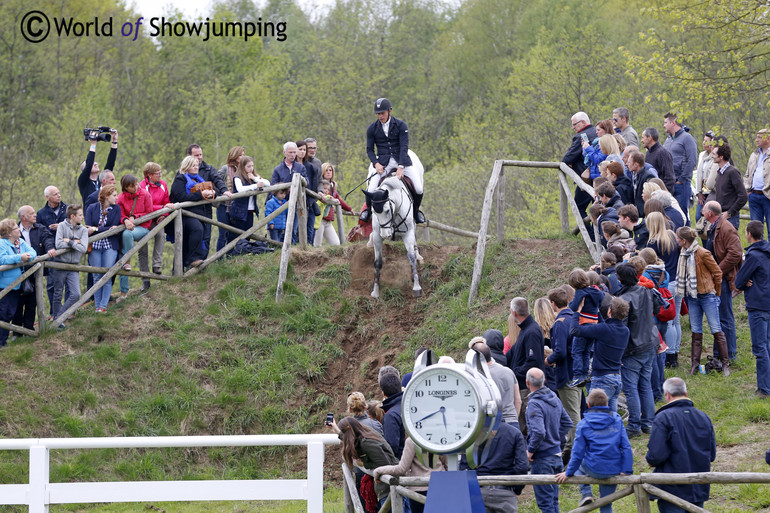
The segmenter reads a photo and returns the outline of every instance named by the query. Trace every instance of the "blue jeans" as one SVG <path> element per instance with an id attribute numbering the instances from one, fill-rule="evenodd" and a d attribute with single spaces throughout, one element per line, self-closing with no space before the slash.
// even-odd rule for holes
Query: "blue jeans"
<path id="1" fill-rule="evenodd" d="M 144 236 L 148 234 L 150 230 L 146 228 L 136 225 L 133 230 L 124 230 L 122 233 L 122 250 L 121 255 L 123 255 L 133 248 L 135 241 L 141 240 Z M 149 271 L 147 244 L 139 250 L 139 258 L 140 270 L 147 272 Z M 120 284 L 120 292 L 129 292 L 129 276 L 120 276 L 119 284 Z"/>
<path id="2" fill-rule="evenodd" d="M 658 507 L 660 513 L 686 513 L 686 510 L 680 507 L 661 499 L 657 499 Z M 699 502 L 695 503 L 691 503 L 695 505 L 702 508 L 704 503 L 705 502 Z"/>
<path id="3" fill-rule="evenodd" d="M 770 311 L 751 310 L 747 310 L 752 346 L 752 352 L 756 360 L 757 389 L 764 394 L 770 395 Z"/>
<path id="4" fill-rule="evenodd" d="M 653 364 L 651 379 L 651 386 L 653 393 L 653 398 L 654 402 L 657 402 L 663 398 L 663 391 L 662 386 L 665 379 L 665 353 L 656 354 Z"/>
<path id="5" fill-rule="evenodd" d="M 403 497 L 403 509 L 404 513 L 411 513 L 410 499 Z M 378 509 L 381 508 L 387 499 L 387 497 L 384 497 L 384 498 L 378 501 Z M 388 511 L 392 511 L 392 508 L 391 510 Z"/>
<path id="6" fill-rule="evenodd" d="M 620 374 L 605 374 L 607 375 L 593 376 L 590 385 L 590 390 L 596 389 L 600 389 L 604 390 L 608 398 L 608 404 L 610 411 L 617 412 L 617 404 L 618 398 L 622 390 L 622 380 Z"/>
<path id="7" fill-rule="evenodd" d="M 542 513 L 559 513 L 559 485 L 534 485 L 533 487 L 537 505 Z M 563 463 L 561 457 L 557 455 L 553 455 L 535 459 L 531 464 L 531 470 L 530 474 L 551 475 L 562 472 L 563 468 Z"/>
<path id="8" fill-rule="evenodd" d="M 621 372 L 623 392 L 626 396 L 629 415 L 627 430 L 631 432 L 640 432 L 642 427 L 650 429 L 654 415 L 654 403 L 651 385 L 651 373 L 657 349 L 652 349 L 647 353 L 623 358 Z"/>
<path id="9" fill-rule="evenodd" d="M 697 298 L 687 297 L 685 298 L 689 311 L 691 330 L 694 333 L 703 333 L 703 315 L 705 314 L 710 330 L 712 334 L 722 331 L 719 314 L 719 308 L 720 298 L 713 294 L 698 294 Z"/>
<path id="10" fill-rule="evenodd" d="M 676 280 L 669 281 L 668 289 L 674 298 L 676 309 L 676 317 L 671 321 L 669 321 L 664 338 L 668 346 L 667 353 L 674 354 L 679 352 L 681 341 L 681 309 L 682 297 L 675 294 Z"/>
<path id="11" fill-rule="evenodd" d="M 718 311 L 721 328 L 725 335 L 728 349 L 728 356 L 730 360 L 734 360 L 737 355 L 737 344 L 735 320 L 733 310 L 732 294 L 727 281 L 724 277 L 722 280 L 720 300 Z M 718 352 L 715 347 L 714 356 L 718 357 Z"/>
<path id="12" fill-rule="evenodd" d="M 577 336 L 573 338 L 572 346 L 573 368 L 573 378 L 584 378 L 588 377 L 590 364 L 589 354 L 593 343 L 593 339 L 588 339 Z"/>
<path id="13" fill-rule="evenodd" d="M 603 474 L 592 472 L 587 469 L 584 460 L 575 474 L 577 476 L 586 476 L 598 479 L 604 479 L 617 476 L 614 474 Z M 599 490 L 600 498 L 611 494 L 616 491 L 617 485 L 603 484 L 599 484 Z M 591 485 L 585 484 L 579 485 L 581 497 L 592 496 L 592 490 Z M 612 505 L 611 503 L 600 508 L 600 513 L 612 513 Z"/>
<path id="14" fill-rule="evenodd" d="M 269 233 L 270 239 L 282 243 L 284 239 L 285 233 L 285 229 L 269 229 Z"/>
<path id="15" fill-rule="evenodd" d="M 88 257 L 89 265 L 96 267 L 112 267 L 117 260 L 118 249 L 93 249 Z M 110 298 L 112 289 L 112 280 L 108 280 L 107 283 L 95 292 L 94 297 L 95 308 L 106 308 Z M 93 273 L 94 284 L 104 275 L 102 274 Z"/>
<path id="16" fill-rule="evenodd" d="M 690 226 L 689 213 L 689 201 L 691 194 L 691 187 L 689 183 L 678 184 L 678 183 L 674 185 L 674 190 L 673 195 L 676 199 L 686 217 L 685 222 L 685 226 Z"/>
<path id="17" fill-rule="evenodd" d="M 749 193 L 748 202 L 751 220 L 757 220 L 766 225 L 769 235 L 770 233 L 770 199 L 762 194 Z"/>
<path id="18" fill-rule="evenodd" d="M 216 247 L 217 251 L 221 250 L 226 244 L 232 240 L 233 232 L 219 227 L 218 232 L 218 237 Z M 217 221 L 225 224 L 232 225 L 228 214 L 226 205 L 224 203 L 220 203 L 217 207 L 216 212 Z"/>
<path id="19" fill-rule="evenodd" d="M 52 316 L 56 319 L 60 313 L 64 312 L 80 299 L 81 293 L 80 288 L 79 273 L 75 271 L 58 270 L 55 274 L 55 284 L 53 297 L 54 303 Z M 61 303 L 64 292 L 66 286 L 68 296 L 63 305 Z"/>
<path id="20" fill-rule="evenodd" d="M 16 312 L 18 303 L 20 296 L 20 289 L 12 290 L 2 298 L 0 300 L 0 320 L 11 323 Z M 0 328 L 0 347 L 5 346 L 10 332 L 4 328 Z"/>

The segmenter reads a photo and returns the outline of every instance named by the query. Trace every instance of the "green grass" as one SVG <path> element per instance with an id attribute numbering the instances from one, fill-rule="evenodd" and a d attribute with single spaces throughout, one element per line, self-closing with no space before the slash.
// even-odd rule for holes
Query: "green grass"
<path id="1" fill-rule="evenodd" d="M 380 302 L 350 292 L 353 281 L 344 247 L 326 250 L 327 263 L 309 271 L 305 262 L 301 273 L 290 265 L 284 301 L 274 301 L 279 254 L 237 258 L 210 266 L 206 272 L 189 279 L 154 285 L 148 296 L 132 297 L 101 316 L 83 310 L 62 333 L 48 333 L 39 339 L 21 338 L 3 350 L 5 378 L 0 381 L 0 434 L 3 438 L 283 433 L 321 432 L 321 419 L 327 410 L 342 414 L 345 397 L 355 386 L 376 397 L 375 377 L 381 354 L 404 373 L 412 369 L 414 349 L 427 344 L 440 354 L 462 358 L 469 339 L 492 327 L 507 332 L 508 301 L 518 295 L 533 301 L 564 281 L 571 268 L 591 264 L 583 243 L 574 238 L 557 238 L 546 241 L 516 241 L 488 246 L 477 302 L 466 306 L 475 253 L 469 248 L 454 251 L 444 262 L 427 261 L 420 267 L 426 296 L 416 301 L 395 288 L 383 287 Z M 288 448 L 226 448 L 180 449 L 52 451 L 52 482 L 165 479 L 245 479 L 305 477 L 304 450 Z M 754 366 L 743 299 L 735 299 L 739 356 L 729 379 L 713 375 L 686 377 L 690 325 L 684 318 L 680 368 L 666 373 L 685 377 L 696 405 L 710 415 L 715 424 L 719 452 L 715 470 L 766 471 L 763 458 L 770 421 L 770 403 L 754 399 Z M 229 511 L 304 512 L 304 503 L 236 503 L 173 503 L 51 507 L 52 511 Z M 770 500 L 766 485 L 714 486 L 709 509 L 716 512 L 768 508 Z M 0 462 L 0 483 L 18 483 L 28 479 L 28 455 L 23 452 L 6 452 Z M 355 341 L 359 351 L 352 361 L 354 370 L 335 383 L 328 382 L 329 369 L 348 358 L 342 340 Z M 324 511 L 343 511 L 338 468 L 330 468 Z M 635 472 L 650 472 L 644 461 L 646 439 L 634 439 Z M 562 487 L 562 509 L 575 508 L 580 497 L 575 486 Z M 530 491 L 520 502 L 521 512 L 537 511 Z M 632 498 L 617 502 L 615 512 L 636 511 Z"/>

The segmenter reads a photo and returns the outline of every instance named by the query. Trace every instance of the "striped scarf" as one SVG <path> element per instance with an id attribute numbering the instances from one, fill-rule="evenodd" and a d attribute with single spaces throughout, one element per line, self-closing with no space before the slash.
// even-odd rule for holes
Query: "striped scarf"
<path id="1" fill-rule="evenodd" d="M 682 250 L 679 257 L 677 272 L 676 295 L 683 297 L 688 296 L 696 299 L 698 294 L 697 285 L 697 280 L 695 258 L 695 253 L 701 247 L 696 239 L 689 248 Z"/>

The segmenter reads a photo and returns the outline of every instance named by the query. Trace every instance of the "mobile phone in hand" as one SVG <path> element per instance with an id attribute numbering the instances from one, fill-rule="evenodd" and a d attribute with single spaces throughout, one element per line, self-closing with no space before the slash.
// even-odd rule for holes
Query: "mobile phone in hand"
<path id="1" fill-rule="evenodd" d="M 582 135 L 581 133 L 581 138 L 583 141 L 583 142 L 587 143 L 589 142 L 587 134 L 583 133 Z"/>
<path id="2" fill-rule="evenodd" d="M 334 418 L 333 413 L 327 413 L 326 418 L 325 425 L 331 425 L 334 420 Z"/>

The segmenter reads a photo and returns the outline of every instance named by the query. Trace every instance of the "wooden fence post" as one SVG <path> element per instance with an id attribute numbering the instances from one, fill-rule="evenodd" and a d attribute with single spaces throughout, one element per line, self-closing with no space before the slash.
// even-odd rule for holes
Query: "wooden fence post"
<path id="1" fill-rule="evenodd" d="M 471 288 L 469 293 L 468 306 L 469 308 L 476 299 L 485 255 L 487 234 L 492 205 L 494 198 L 494 194 L 502 169 L 503 160 L 496 160 L 494 166 L 485 194 L 485 197 L 482 209 L 481 219 L 477 242 L 476 254 L 472 278 Z"/>
<path id="2" fill-rule="evenodd" d="M 333 208 L 335 208 L 337 229 L 339 237 L 340 242 L 341 246 L 347 242 L 346 238 L 346 234 L 344 231 L 344 226 L 343 211 L 341 205 L 337 205 Z"/>
<path id="3" fill-rule="evenodd" d="M 300 185 L 301 175 L 295 173 L 292 177 L 291 187 L 289 192 L 288 211 L 284 239 L 281 254 L 278 282 L 276 292 L 276 301 L 279 301 L 283 296 L 283 285 L 286 279 L 291 247 L 293 226 L 298 200 Z"/>
<path id="4" fill-rule="evenodd" d="M 497 236 L 498 242 L 503 242 L 505 235 L 505 216 L 506 184 L 505 167 L 503 164 L 500 169 L 500 176 L 497 191 L 498 189 L 497 200 L 497 217 L 496 221 L 497 227 Z"/>
<path id="5" fill-rule="evenodd" d="M 300 182 L 298 189 L 299 193 L 299 197 L 297 201 L 297 207 L 299 220 L 298 221 L 298 235 L 300 248 L 306 251 L 308 242 L 307 238 L 308 234 L 307 228 L 308 214 L 307 198 L 305 186 Z"/>
<path id="6" fill-rule="evenodd" d="M 651 513 L 651 509 L 649 495 L 641 483 L 636 485 L 633 485 L 635 497 L 637 511 L 640 513 Z"/>
<path id="7" fill-rule="evenodd" d="M 563 234 L 569 233 L 570 230 L 569 225 L 569 208 L 568 204 L 567 195 L 564 190 L 560 185 L 560 182 L 557 176 L 557 186 L 559 187 L 560 207 L 560 214 L 561 230 Z"/>
<path id="8" fill-rule="evenodd" d="M 44 300 L 46 293 L 46 283 L 44 278 L 45 264 L 44 262 L 43 265 L 35 272 L 35 284 L 36 304 L 38 319 L 37 333 L 40 334 L 45 330 L 47 323 L 47 315 L 45 309 L 45 304 Z"/>

